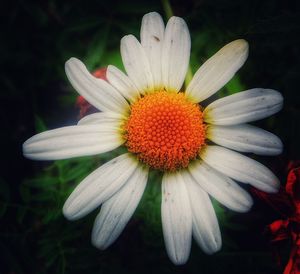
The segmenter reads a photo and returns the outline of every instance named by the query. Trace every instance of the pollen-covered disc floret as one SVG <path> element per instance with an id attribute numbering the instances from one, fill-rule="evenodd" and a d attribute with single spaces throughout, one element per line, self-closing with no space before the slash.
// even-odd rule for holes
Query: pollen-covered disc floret
<path id="1" fill-rule="evenodd" d="M 183 93 L 169 93 L 165 91 L 160 91 L 155 93 L 146 95 L 132 105 L 130 115 L 125 125 L 125 131 L 126 145 L 129 151 L 137 155 L 138 159 L 147 164 L 154 169 L 167 170 L 173 171 L 188 166 L 189 162 L 196 157 L 199 150 L 204 145 L 205 137 L 205 126 L 203 123 L 202 113 L 199 105 L 188 101 Z"/>

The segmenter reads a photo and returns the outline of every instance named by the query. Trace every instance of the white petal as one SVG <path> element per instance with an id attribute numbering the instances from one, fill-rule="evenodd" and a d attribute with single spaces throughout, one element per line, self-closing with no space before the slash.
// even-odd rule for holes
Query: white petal
<path id="1" fill-rule="evenodd" d="M 105 249 L 113 243 L 119 236 L 133 214 L 141 198 L 145 188 L 147 182 L 148 174 L 148 169 L 139 166 L 121 189 L 105 202 L 102 206 L 100 212 L 97 217 L 94 224 L 92 235 L 92 242 L 97 248 L 101 249 Z"/>
<path id="2" fill-rule="evenodd" d="M 126 112 L 129 106 L 125 99 L 121 96 L 119 92 L 108 83 L 101 79 L 97 78 L 90 74 L 90 73 L 85 66 L 81 61 L 75 58 L 71 58 L 65 63 L 65 68 L 66 74 L 70 82 L 76 91 L 81 95 L 91 104 L 100 110 L 105 111 L 110 111 L 118 113 Z"/>
<path id="3" fill-rule="evenodd" d="M 75 220 L 85 216 L 109 198 L 120 189 L 133 173 L 139 163 L 128 154 L 124 154 L 116 158 L 115 158 L 101 166 L 83 180 L 75 189 L 71 194 L 65 203 L 63 209 L 63 213 L 66 218 L 70 220 Z"/>
<path id="4" fill-rule="evenodd" d="M 145 15 L 142 20 L 141 31 L 140 35 L 141 37 L 141 43 L 144 48 L 150 64 L 151 70 L 153 77 L 154 87 L 158 89 L 162 88 L 161 63 L 162 46 L 164 35 L 164 29 L 165 29 L 163 21 L 160 15 L 156 12 L 152 12 Z"/>
<path id="5" fill-rule="evenodd" d="M 104 124 L 92 125 L 72 126 L 55 129 L 40 133 L 27 140 L 23 145 L 23 153 L 25 157 L 35 160 L 53 160 L 64 159 L 81 156 L 93 155 L 110 151 L 121 145 L 124 141 L 117 128 L 112 124 L 102 123 Z"/>
<path id="6" fill-rule="evenodd" d="M 109 125 L 113 128 L 120 128 L 121 122 L 122 124 L 122 119 L 124 119 L 124 116 L 121 116 L 123 115 L 112 112 L 98 112 L 83 117 L 82 119 L 78 121 L 78 125 L 91 125 L 100 124 L 104 125 L 105 124 Z"/>
<path id="7" fill-rule="evenodd" d="M 245 152 L 249 152 L 254 153 L 260 155 L 277 155 L 282 153 L 283 146 L 282 143 L 278 137 L 271 133 L 262 129 L 246 124 L 241 125 L 227 126 L 218 126 L 212 125 L 208 126 L 207 131 L 207 138 L 219 145 L 227 147 L 238 151 Z"/>
<path id="8" fill-rule="evenodd" d="M 107 69 L 106 76 L 108 80 L 111 84 L 113 86 L 127 99 L 132 102 L 139 98 L 140 96 L 139 92 L 137 88 L 134 84 L 131 79 L 120 70 L 114 66 L 110 65 L 109 65 Z"/>
<path id="9" fill-rule="evenodd" d="M 186 91 L 186 95 L 191 98 L 195 102 L 199 102 L 204 100 L 209 97 L 215 93 L 227 83 L 244 63 L 248 56 L 248 44 L 244 39 L 240 39 L 232 42 L 228 44 L 221 49 L 201 66 L 195 74 Z"/>
<path id="10" fill-rule="evenodd" d="M 169 20 L 166 27 L 162 51 L 162 75 L 164 86 L 167 91 L 179 91 L 183 84 L 188 67 L 189 63 L 191 42 L 188 28 L 185 22 L 182 18 L 172 16 Z"/>
<path id="11" fill-rule="evenodd" d="M 247 212 L 252 207 L 253 201 L 250 195 L 236 183 L 225 175 L 218 172 L 212 168 L 208 165 L 201 161 L 198 160 L 189 166 L 189 171 L 192 176 L 197 183 L 201 186 L 201 188 L 207 192 L 218 201 L 225 206 L 232 210 L 239 212 Z"/>
<path id="12" fill-rule="evenodd" d="M 257 188 L 261 190 L 266 192 L 271 193 L 277 192 L 280 184 L 278 178 L 267 168 L 263 165 L 256 161 L 238 153 L 222 147 L 216 146 L 207 146 L 203 152 L 200 157 L 211 166 L 228 176 L 236 180 L 244 183 L 248 183 Z"/>
<path id="13" fill-rule="evenodd" d="M 234 94 L 217 100 L 210 104 L 204 111 L 204 118 L 205 122 L 214 124 L 219 125 L 231 125 L 244 123 L 258 120 L 269 116 L 281 110 L 283 103 L 283 99 L 282 95 L 278 92 L 274 90 L 268 89 L 256 88 Z"/>
<path id="14" fill-rule="evenodd" d="M 179 171 L 184 181 L 189 194 L 190 202 L 193 218 L 193 235 L 195 239 L 201 248 L 205 253 L 210 254 L 214 253 L 221 249 L 222 243 L 221 235 L 217 218 L 213 207 L 209 197 L 207 193 L 196 183 L 186 170 L 182 171 Z"/>
<path id="15" fill-rule="evenodd" d="M 181 177 L 175 173 L 165 173 L 162 180 L 162 224 L 165 243 L 167 252 L 170 259 L 174 264 L 179 265 L 184 264 L 187 260 L 190 254 L 192 230 L 192 217 L 188 194 L 184 183 Z"/>
<path id="16" fill-rule="evenodd" d="M 121 54 L 124 66 L 128 75 L 138 89 L 141 94 L 145 93 L 145 92 L 153 90 L 153 79 L 149 62 L 144 49 L 137 39 L 132 35 L 126 35 L 121 40 Z"/>

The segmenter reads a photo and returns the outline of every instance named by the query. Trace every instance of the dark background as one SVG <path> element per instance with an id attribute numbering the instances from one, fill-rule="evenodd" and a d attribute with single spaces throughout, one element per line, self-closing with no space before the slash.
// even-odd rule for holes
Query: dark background
<path id="1" fill-rule="evenodd" d="M 163 241 L 160 220 L 159 174 L 154 174 L 139 208 L 121 236 L 114 245 L 105 251 L 99 251 L 90 244 L 90 234 L 95 213 L 77 222 L 66 222 L 61 213 L 62 205 L 75 184 L 98 165 L 115 154 L 109 154 L 96 158 L 89 157 L 77 160 L 50 162 L 34 162 L 22 158 L 22 143 L 38 131 L 77 123 L 78 109 L 75 104 L 77 95 L 68 83 L 64 71 L 64 62 L 73 55 L 84 61 L 91 71 L 111 63 L 120 67 L 119 42 L 122 36 L 131 33 L 139 36 L 140 23 L 143 15 L 151 11 L 157 11 L 166 19 L 161 1 L 31 1 L 20 0 L 1 3 L 0 84 L 1 151 L 0 198 L 0 273 L 10 274 L 63 273 L 180 273 L 281 273 L 288 259 L 291 243 L 286 241 L 279 245 L 282 264 L 278 265 L 274 256 L 274 249 L 265 230 L 266 226 L 281 216 L 254 195 L 255 205 L 249 213 L 239 214 L 229 212 L 216 203 L 224 244 L 221 252 L 211 256 L 205 256 L 194 242 L 189 262 L 181 267 L 174 267 L 167 257 Z M 174 14 L 184 18 L 190 29 L 192 41 L 191 65 L 194 70 L 222 46 L 235 39 L 244 38 L 250 43 L 250 54 L 247 62 L 234 79 L 219 93 L 225 95 L 245 89 L 257 87 L 274 88 L 283 94 L 285 101 L 283 110 L 271 118 L 261 121 L 256 124 L 278 135 L 284 142 L 284 153 L 276 157 L 256 157 L 259 161 L 271 168 L 284 185 L 287 174 L 287 166 L 290 161 L 299 159 L 299 132 L 300 24 L 300 9 L 297 1 L 260 0 L 233 1 L 221 0 L 171 1 Z"/>

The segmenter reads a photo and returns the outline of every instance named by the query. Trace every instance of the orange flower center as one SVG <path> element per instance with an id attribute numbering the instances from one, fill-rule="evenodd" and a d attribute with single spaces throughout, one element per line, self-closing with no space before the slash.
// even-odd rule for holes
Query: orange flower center
<path id="1" fill-rule="evenodd" d="M 191 160 L 195 159 L 201 147 L 205 142 L 205 126 L 203 123 L 202 113 L 199 106 L 187 100 L 183 93 L 169 93 L 165 91 L 158 91 L 158 92 L 146 95 L 131 105 L 131 112 L 129 117 L 125 124 L 125 133 L 126 145 L 129 151 L 135 154 L 139 160 L 155 169 L 174 171 L 181 168 L 187 167 Z"/>

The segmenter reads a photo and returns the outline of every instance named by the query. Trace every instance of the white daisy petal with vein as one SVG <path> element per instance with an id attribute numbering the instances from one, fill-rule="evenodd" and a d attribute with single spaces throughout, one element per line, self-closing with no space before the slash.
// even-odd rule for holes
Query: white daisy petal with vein
<path id="1" fill-rule="evenodd" d="M 74 89 L 100 112 L 83 117 L 76 125 L 47 131 L 33 136 L 23 144 L 24 157 L 35 160 L 54 160 L 105 153 L 124 145 L 128 152 L 121 155 L 101 166 L 88 176 L 77 186 L 64 205 L 63 213 L 68 220 L 75 220 L 81 218 L 102 205 L 95 222 L 92 234 L 92 244 L 101 249 L 105 249 L 117 239 L 133 214 L 143 194 L 147 181 L 149 170 L 157 169 L 163 172 L 161 213 L 163 230 L 167 254 L 174 264 L 183 264 L 189 259 L 192 237 L 206 254 L 211 254 L 221 249 L 222 243 L 219 225 L 211 201 L 211 196 L 228 208 L 237 212 L 247 212 L 253 204 L 252 198 L 243 187 L 246 183 L 265 192 L 272 193 L 278 191 L 279 181 L 267 167 L 239 152 L 254 153 L 260 155 L 277 155 L 281 153 L 283 146 L 279 138 L 271 133 L 245 123 L 265 118 L 276 113 L 283 107 L 283 96 L 273 89 L 253 88 L 215 101 L 203 109 L 199 103 L 214 94 L 230 80 L 247 59 L 248 53 L 248 43 L 241 39 L 231 42 L 210 58 L 198 69 L 189 85 L 185 89 L 183 85 L 189 62 L 191 44 L 189 31 L 184 19 L 172 16 L 165 26 L 161 16 L 154 11 L 143 16 L 141 31 L 141 43 L 132 35 L 124 36 L 121 41 L 121 54 L 126 73 L 111 65 L 107 69 L 107 81 L 95 78 L 78 59 L 72 58 L 65 63 L 66 74 Z"/>

